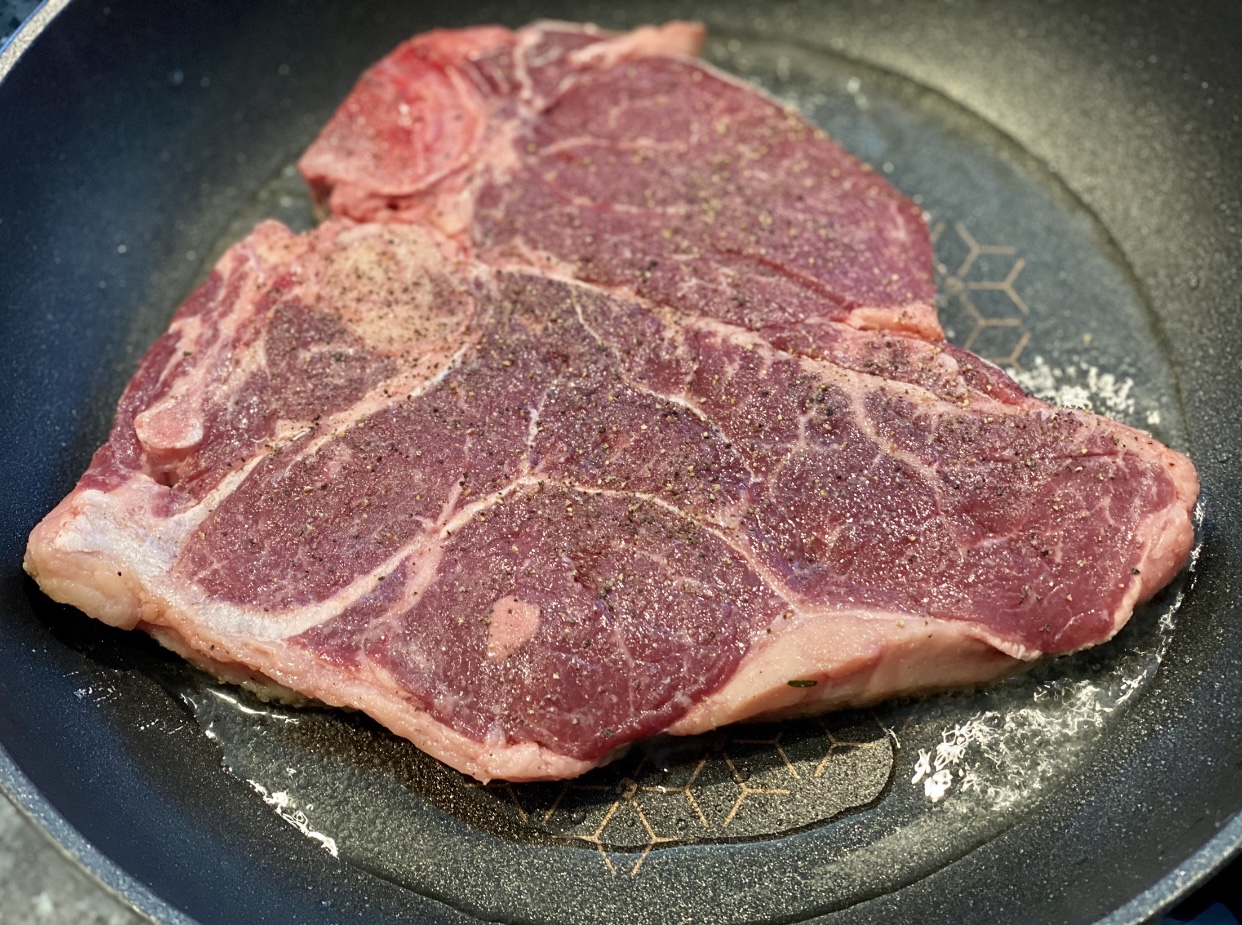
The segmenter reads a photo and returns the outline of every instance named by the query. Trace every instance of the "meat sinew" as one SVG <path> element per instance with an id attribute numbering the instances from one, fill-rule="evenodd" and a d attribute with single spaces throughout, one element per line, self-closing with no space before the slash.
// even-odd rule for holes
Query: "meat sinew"
<path id="1" fill-rule="evenodd" d="M 789 715 L 993 679 L 1041 655 L 1069 652 L 1106 640 L 1186 562 L 1198 481 L 1187 458 L 1114 421 L 1033 401 L 993 366 L 936 340 L 925 234 L 913 206 L 775 104 L 671 52 L 691 51 L 698 32 L 681 26 L 612 39 L 564 26 L 433 34 L 406 44 L 367 76 L 303 163 L 326 202 L 369 223 L 337 218 L 302 236 L 269 221 L 229 251 L 143 360 L 120 403 L 114 430 L 75 489 L 32 533 L 25 565 L 49 595 L 116 626 L 139 629 L 228 680 L 273 682 L 332 704 L 355 706 L 447 763 L 481 779 L 531 780 L 577 776 L 641 736 L 695 733 L 749 717 Z M 756 217 L 733 251 L 701 211 L 699 160 L 733 169 L 719 196 L 752 191 L 715 209 L 733 224 Z M 605 144 L 599 133 L 637 111 L 666 134 L 622 128 Z M 829 256 L 804 273 L 794 244 L 804 232 Z M 572 177 L 587 147 L 600 170 L 597 187 Z M 801 197 L 777 195 L 779 184 L 801 173 L 813 181 Z"/>

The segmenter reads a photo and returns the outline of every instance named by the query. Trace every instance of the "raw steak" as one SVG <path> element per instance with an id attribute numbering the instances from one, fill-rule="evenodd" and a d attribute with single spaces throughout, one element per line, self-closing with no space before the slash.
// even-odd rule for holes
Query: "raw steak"
<path id="1" fill-rule="evenodd" d="M 704 302 L 672 308 L 529 269 L 501 269 L 471 259 L 427 227 L 334 220 L 301 237 L 268 222 L 228 252 L 146 356 L 120 402 L 115 428 L 76 488 L 32 533 L 25 566 L 49 594 L 115 626 L 144 629 L 200 665 L 234 680 L 272 680 L 311 697 L 359 708 L 452 766 L 479 778 L 540 779 L 576 776 L 644 735 L 696 732 L 756 715 L 786 715 L 994 678 L 1041 654 L 1069 652 L 1105 640 L 1186 561 L 1197 482 L 1191 462 L 1141 433 L 1100 417 L 1035 402 L 987 364 L 920 338 L 826 322 L 814 356 L 780 350 L 760 328 Z"/>
<path id="2" fill-rule="evenodd" d="M 579 26 L 545 22 L 514 32 L 497 27 L 432 32 L 406 42 L 368 71 L 300 162 L 317 200 L 334 214 L 362 221 L 403 221 L 432 225 L 489 264 L 543 269 L 764 333 L 775 343 L 814 344 L 825 322 L 844 322 L 855 327 L 909 332 L 937 342 L 944 337 L 935 315 L 931 249 L 920 209 L 797 114 L 733 78 L 693 59 L 703 38 L 702 26 L 678 22 L 617 37 Z"/>

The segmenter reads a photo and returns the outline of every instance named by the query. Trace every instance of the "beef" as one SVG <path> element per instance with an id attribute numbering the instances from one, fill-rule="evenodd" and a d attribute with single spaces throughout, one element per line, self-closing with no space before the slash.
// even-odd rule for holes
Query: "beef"
<path id="1" fill-rule="evenodd" d="M 619 36 L 547 22 L 515 32 L 492 27 L 430 34 L 407 42 L 368 72 L 301 162 L 318 201 L 339 217 L 302 236 L 269 221 L 230 250 L 146 355 L 120 402 L 113 431 L 72 493 L 32 532 L 25 564 L 48 594 L 117 627 L 138 628 L 221 678 L 359 708 L 432 754 L 481 780 L 574 777 L 645 735 L 695 733 L 754 716 L 785 716 L 993 679 L 1042 656 L 1103 642 L 1186 561 L 1198 482 L 1186 458 L 1111 420 L 1034 402 L 996 368 L 943 342 L 934 314 L 929 241 L 918 209 L 793 112 L 693 59 L 702 29 L 681 23 Z"/>
<path id="2" fill-rule="evenodd" d="M 300 162 L 318 202 L 333 214 L 358 220 L 428 223 L 490 265 L 533 267 L 767 334 L 770 339 L 814 343 L 828 321 L 860 328 L 909 332 L 937 342 L 943 336 L 935 314 L 931 248 L 920 209 L 792 110 L 693 58 L 702 40 L 702 27 L 681 22 L 615 37 L 581 26 L 543 22 L 515 32 L 495 27 L 433 32 L 407 41 L 366 73 Z"/>
<path id="3" fill-rule="evenodd" d="M 782 716 L 996 678 L 1038 657 L 1103 642 L 1186 561 L 1197 482 L 1191 462 L 1142 433 L 1090 414 L 1033 401 L 981 360 L 910 334 L 821 320 L 813 351 L 783 350 L 763 327 L 699 302 L 673 309 L 636 286 L 599 287 L 528 267 L 480 261 L 429 225 L 332 220 L 301 237 L 270 221 L 230 250 L 144 358 L 120 402 L 114 429 L 76 488 L 31 534 L 25 566 L 49 595 L 116 626 L 141 629 L 228 680 L 270 682 L 328 703 L 357 707 L 452 766 L 481 779 L 537 780 L 578 775 L 644 735 L 697 732 L 753 716 Z"/>

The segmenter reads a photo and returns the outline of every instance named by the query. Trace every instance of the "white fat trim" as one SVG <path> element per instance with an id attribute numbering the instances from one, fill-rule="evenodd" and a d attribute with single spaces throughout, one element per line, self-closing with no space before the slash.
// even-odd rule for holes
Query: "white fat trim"
<path id="1" fill-rule="evenodd" d="M 953 686 L 966 686 L 991 680 L 1022 667 L 1023 662 L 997 650 L 989 640 L 981 639 L 972 624 L 893 612 L 825 609 L 818 613 L 804 612 L 784 621 L 768 643 L 751 648 L 727 684 L 694 707 L 666 731 L 675 734 L 697 734 L 722 725 L 758 717 L 767 718 L 811 714 L 841 707 L 866 705 L 891 696 Z M 926 668 L 932 680 L 925 682 L 919 673 Z"/>

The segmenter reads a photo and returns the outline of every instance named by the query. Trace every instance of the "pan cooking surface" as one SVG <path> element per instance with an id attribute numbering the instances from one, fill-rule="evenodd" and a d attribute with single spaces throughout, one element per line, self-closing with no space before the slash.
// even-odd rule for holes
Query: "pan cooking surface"
<path id="1" fill-rule="evenodd" d="M 798 921 L 826 912 L 837 922 L 1092 921 L 1134 898 L 1115 922 L 1143 921 L 1237 847 L 1242 645 L 1235 628 L 1242 571 L 1239 480 L 1242 217 L 1239 14 L 1101 3 L 1088 12 L 1027 0 L 781 2 L 508 3 L 498 6 L 327 2 L 110 4 L 71 3 L 0 86 L 0 157 L 11 179 L 0 185 L 0 369 L 12 370 L 0 408 L 0 467 L 13 486 L 3 499 L 0 647 L 0 778 L 65 844 L 133 902 L 180 925 L 179 909 L 204 925 L 257 921 L 365 925 L 396 921 Z M 547 14 L 619 27 L 682 15 L 711 21 L 707 58 L 792 103 L 924 206 L 936 244 L 942 319 L 953 340 L 1006 367 L 1033 393 L 1114 416 L 1192 454 L 1205 483 L 1198 566 L 1138 613 L 1115 641 L 982 691 L 639 746 L 614 764 L 569 784 L 477 786 L 355 713 L 272 706 L 205 678 L 140 634 L 120 633 L 46 600 L 18 569 L 28 529 L 69 489 L 107 432 L 117 394 L 175 307 L 223 250 L 267 216 L 309 228 L 312 214 L 292 164 L 360 72 L 403 37 L 428 28 L 498 20 L 514 26 Z M 894 72 L 944 88 L 960 104 Z"/>
<path id="2" fill-rule="evenodd" d="M 265 805 L 338 860 L 492 920 L 558 922 L 620 919 L 629 910 L 652 922 L 768 920 L 849 905 L 893 882 L 892 870 L 907 882 L 952 861 L 1022 817 L 1089 753 L 1119 711 L 1151 681 L 1169 644 L 1186 577 L 1140 612 L 1118 639 L 1096 651 L 1061 659 L 986 691 L 783 724 L 737 726 L 710 735 L 640 744 L 612 765 L 565 784 L 477 784 L 365 720 L 335 711 L 270 706 L 186 670 L 170 672 L 164 683 L 222 750 L 225 766 L 254 790 L 255 807 Z M 1152 332 L 1152 318 L 1139 286 L 1096 219 L 1030 157 L 988 125 L 940 96 L 888 74 L 824 53 L 741 35 L 713 35 L 707 57 L 794 105 L 924 206 L 936 245 L 942 317 L 952 339 L 1010 370 L 1028 389 L 1062 403 L 1091 407 L 1184 447 L 1185 435 L 1171 367 Z M 306 229 L 314 219 L 292 162 L 277 171 L 210 250 L 204 271 L 221 251 L 266 216 Z M 743 891 L 703 889 L 704 868 L 726 865 Z M 805 868 L 787 863 L 789 849 L 818 866 L 833 886 L 799 884 Z"/>

